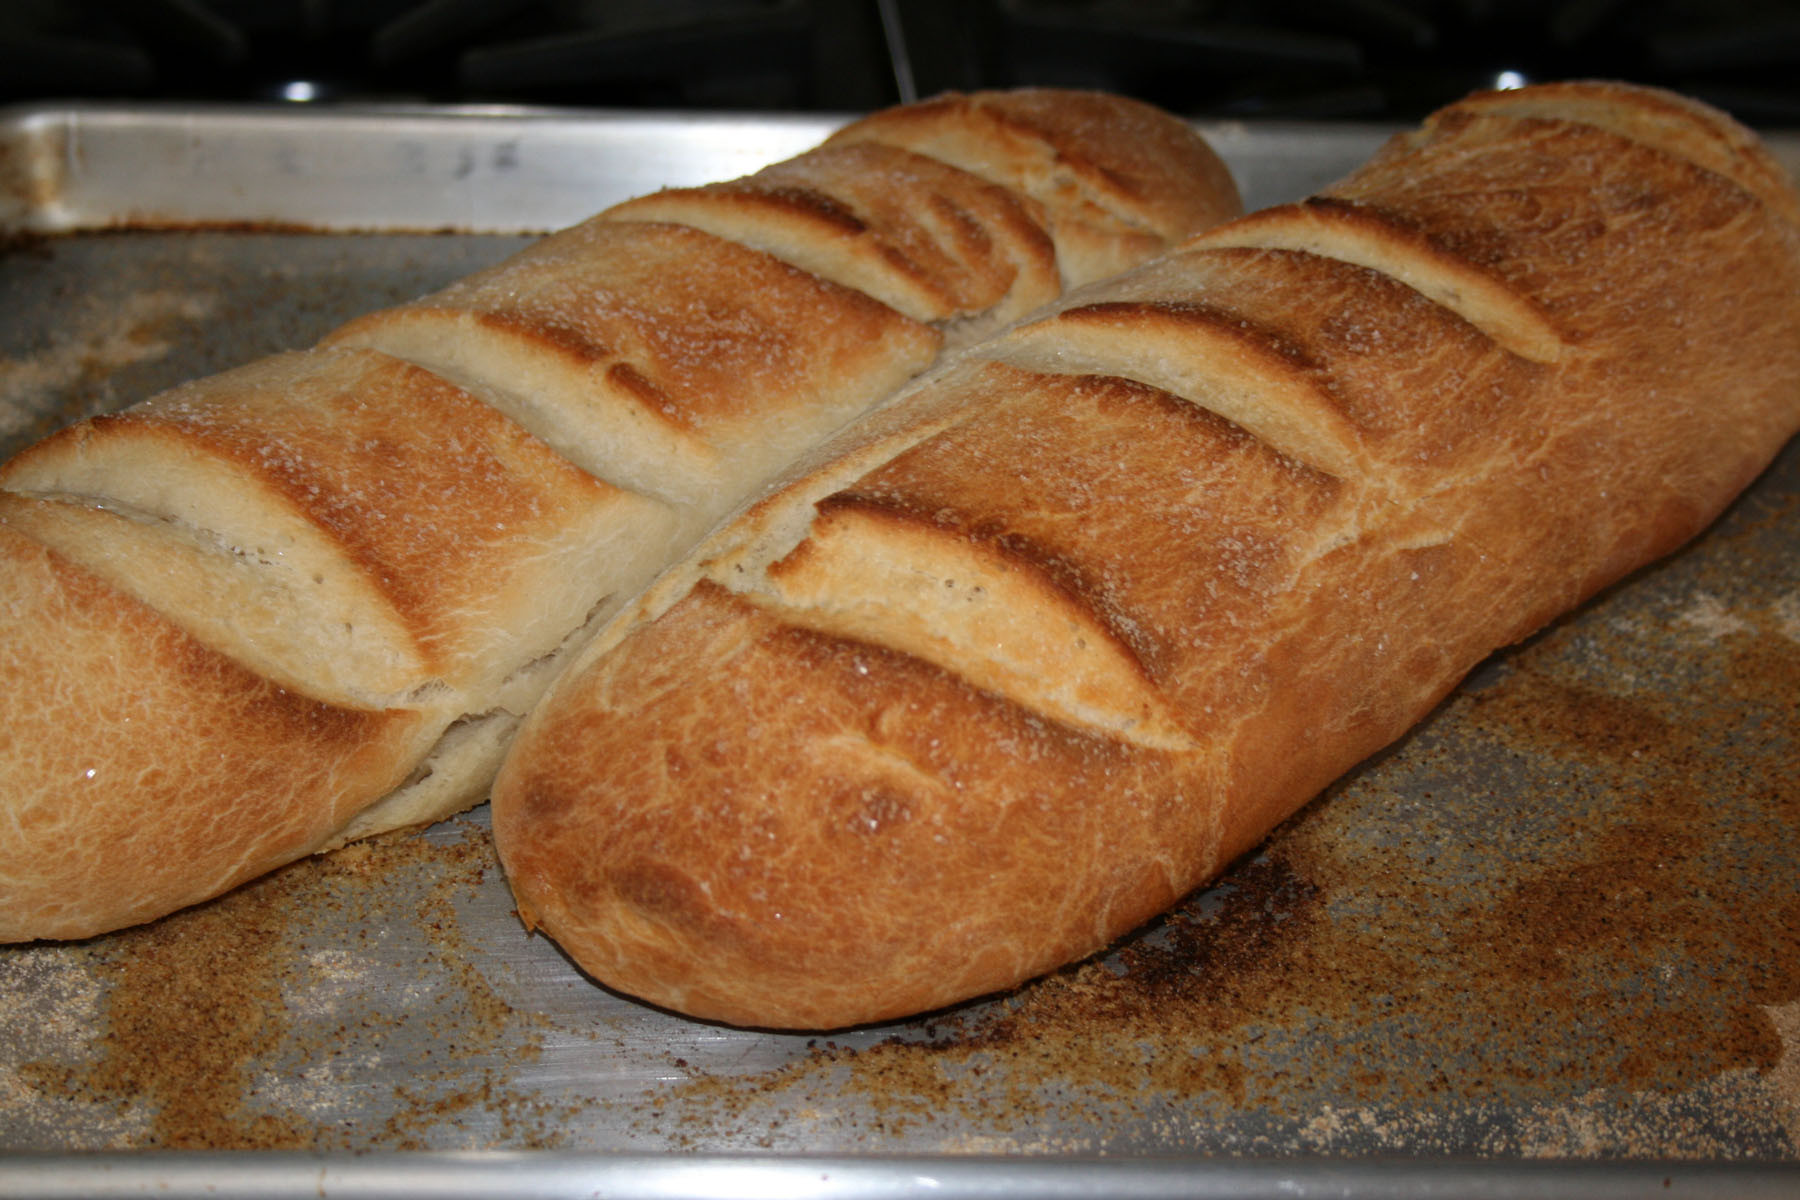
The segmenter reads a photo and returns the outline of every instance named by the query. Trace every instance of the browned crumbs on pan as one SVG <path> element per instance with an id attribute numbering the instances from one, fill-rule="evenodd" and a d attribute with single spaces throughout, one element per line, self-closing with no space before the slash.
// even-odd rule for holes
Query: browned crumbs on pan
<path id="1" fill-rule="evenodd" d="M 497 868 L 490 838 L 479 832 L 448 844 L 407 832 L 386 835 L 290 865 L 215 900 L 141 927 L 98 938 L 82 948 L 105 995 L 97 1059 L 87 1064 L 33 1064 L 33 1083 L 74 1100 L 136 1112 L 147 1118 L 148 1134 L 133 1144 L 141 1148 L 224 1149 L 344 1149 L 376 1144 L 398 1149 L 424 1144 L 425 1129 L 477 1107 L 496 1116 L 512 1147 L 555 1143 L 562 1112 L 508 1088 L 504 1071 L 484 1067 L 471 1088 L 468 1059 L 490 1054 L 530 1023 L 495 994 L 460 943 L 451 900 Z M 428 872 L 433 884 L 417 918 L 436 954 L 418 970 L 450 981 L 458 994 L 454 1021 L 427 1031 L 442 1050 L 442 1066 L 414 1073 L 392 1093 L 395 1106 L 380 1129 L 345 1128 L 308 1110 L 304 1100 L 267 1085 L 277 1055 L 328 1070 L 345 1055 L 379 1046 L 415 1017 L 363 1007 L 353 1029 L 295 1019 L 283 985 L 308 983 L 310 947 L 301 939 L 322 909 L 360 914 L 378 882 L 404 872 Z M 529 1061 L 537 1044 L 531 1038 L 506 1061 Z"/>

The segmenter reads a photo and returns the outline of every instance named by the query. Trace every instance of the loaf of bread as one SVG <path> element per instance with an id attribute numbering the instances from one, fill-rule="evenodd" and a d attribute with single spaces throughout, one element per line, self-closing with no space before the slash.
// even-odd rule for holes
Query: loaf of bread
<path id="1" fill-rule="evenodd" d="M 376 832 L 429 821 L 482 800 L 508 738 L 571 648 L 727 512 L 810 447 L 961 344 L 1238 211 L 1224 166 L 1184 122 L 1133 101 L 1079 92 L 1028 90 L 943 97 L 854 122 L 816 150 L 737 182 L 670 191 L 625 203 L 420 301 L 358 319 L 310 347 L 199 381 L 54 435 L 0 466 L 0 940 L 80 937 L 156 917 L 308 853 Z"/>
<path id="2" fill-rule="evenodd" d="M 814 457 L 651 589 L 567 671 L 515 740 L 494 792 L 495 837 L 521 912 L 602 983 L 676 1011 L 735 1024 L 823 1029 L 914 1014 L 997 991 L 1097 951 L 1214 876 L 1334 779 L 1417 723 L 1476 663 L 1697 533 L 1800 427 L 1800 205 L 1758 140 L 1719 113 L 1662 92 L 1588 82 L 1477 95 L 1439 112 L 1322 195 L 1225 224 L 948 362 Z"/>

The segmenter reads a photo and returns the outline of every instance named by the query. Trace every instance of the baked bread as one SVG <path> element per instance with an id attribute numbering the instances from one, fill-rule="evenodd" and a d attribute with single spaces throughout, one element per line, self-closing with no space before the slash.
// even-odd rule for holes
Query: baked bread
<path id="1" fill-rule="evenodd" d="M 1011 320 L 1123 259 L 1136 259 L 1236 212 L 1236 194 L 1219 160 L 1183 122 L 1136 102 L 1076 91 L 951 95 L 851 125 L 812 152 L 738 182 L 667 192 L 622 204 L 432 296 L 353 321 L 314 346 L 176 388 L 128 410 L 58 432 L 0 467 L 0 899 L 0 940 L 80 937 L 135 923 L 214 895 L 273 866 L 362 835 L 432 820 L 482 800 L 506 741 L 569 649 L 729 510 L 804 451 L 936 361 L 944 349 Z"/>
<path id="2" fill-rule="evenodd" d="M 1800 236 L 1794 191 L 1756 140 L 1721 114 L 1665 93 L 1597 82 L 1477 95 L 1443 110 L 1318 197 L 1227 223 L 948 362 L 808 463 L 651 590 L 567 671 L 515 740 L 494 792 L 494 833 L 522 915 L 604 984 L 685 1014 L 748 1026 L 828 1028 L 901 1017 L 1004 989 L 1100 949 L 1218 873 L 1339 775 L 1417 723 L 1475 664 L 1702 529 L 1800 427 Z"/>

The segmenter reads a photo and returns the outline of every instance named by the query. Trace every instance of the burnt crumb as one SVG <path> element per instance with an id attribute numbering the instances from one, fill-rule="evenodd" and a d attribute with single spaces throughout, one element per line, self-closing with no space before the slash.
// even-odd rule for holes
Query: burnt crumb
<path id="1" fill-rule="evenodd" d="M 1280 962 L 1282 946 L 1302 936 L 1321 916 L 1314 907 L 1320 896 L 1319 886 L 1282 858 L 1259 854 L 1239 865 L 1227 879 L 1160 922 L 1153 936 L 1143 936 L 1120 949 L 1118 960 L 1123 973 L 1152 1004 L 1192 996 L 1197 989 L 1217 989 L 1226 980 L 1251 982 Z"/>
<path id="2" fill-rule="evenodd" d="M 396 1102 L 394 1114 L 384 1122 L 377 1144 L 401 1151 L 425 1151 L 438 1144 L 437 1132 L 444 1123 L 469 1113 L 479 1113 L 495 1121 L 497 1143 L 520 1150 L 555 1150 L 570 1144 L 566 1128 L 581 1111 L 581 1103 L 566 1101 L 555 1102 L 519 1093 L 489 1068 L 459 1079 L 458 1085 L 439 1090 L 407 1083 L 396 1084 L 391 1091 Z"/>
<path id="3" fill-rule="evenodd" d="M 0 261 L 10 258 L 29 258 L 48 261 L 54 257 L 57 244 L 54 235 L 38 232 L 14 230 L 0 230 Z"/>

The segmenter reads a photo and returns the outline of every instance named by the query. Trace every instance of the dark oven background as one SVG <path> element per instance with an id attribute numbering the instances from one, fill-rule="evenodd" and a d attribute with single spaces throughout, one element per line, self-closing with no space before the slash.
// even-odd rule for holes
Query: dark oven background
<path id="1" fill-rule="evenodd" d="M 1800 106 L 1800 3 L 1779 0 L 930 0 L 379 0 L 5 0 L 0 6 L 0 101 L 111 100 L 492 103 L 676 109 L 857 111 L 950 88 L 1035 84 L 1089 85 L 1140 96 L 1189 116 L 1407 121 L 1476 87 L 1556 77 L 1603 76 L 1671 86 L 1720 104 L 1755 125 L 1792 125 Z"/>

